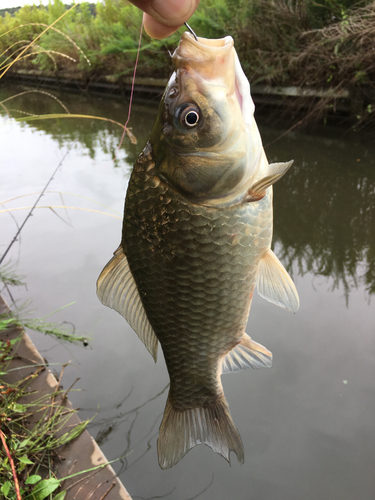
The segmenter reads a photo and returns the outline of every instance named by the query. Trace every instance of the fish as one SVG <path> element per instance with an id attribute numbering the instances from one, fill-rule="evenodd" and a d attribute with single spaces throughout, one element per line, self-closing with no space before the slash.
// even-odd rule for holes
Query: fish
<path id="1" fill-rule="evenodd" d="M 272 353 L 245 332 L 255 286 L 260 295 L 269 301 L 295 313 L 299 306 L 298 294 L 292 279 L 271 249 L 273 225 L 272 202 L 272 187 L 288 170 L 294 161 L 268 164 L 254 115 L 254 108 L 249 85 L 230 36 L 219 39 L 196 38 L 186 31 L 172 55 L 174 71 L 166 87 L 150 137 L 133 168 L 126 193 L 121 244 L 98 277 L 97 294 L 102 303 L 119 312 L 136 332 L 156 362 L 159 342 L 162 349 L 170 379 L 170 386 L 157 444 L 159 465 L 163 470 L 174 466 L 197 444 L 206 444 L 230 463 L 230 452 L 235 453 L 240 464 L 244 464 L 244 447 L 239 433 L 231 417 L 221 382 L 221 375 L 249 368 L 271 367 Z"/>

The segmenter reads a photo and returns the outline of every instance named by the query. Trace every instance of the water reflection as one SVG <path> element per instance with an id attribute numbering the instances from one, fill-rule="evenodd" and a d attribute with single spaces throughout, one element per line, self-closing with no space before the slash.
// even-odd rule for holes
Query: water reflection
<path id="1" fill-rule="evenodd" d="M 70 395 L 74 405 L 94 410 L 81 412 L 81 418 L 91 418 L 99 403 L 102 408 L 91 429 L 101 443 L 109 460 L 134 450 L 121 464 L 113 463 L 133 498 L 235 498 L 239 500 L 266 498 L 312 500 L 317 497 L 345 500 L 374 497 L 373 471 L 375 443 L 373 429 L 375 356 L 373 346 L 373 312 L 363 298 L 364 282 L 370 293 L 374 292 L 374 194 L 375 148 L 371 141 L 361 143 L 360 136 L 342 138 L 342 130 L 326 129 L 309 134 L 289 133 L 279 141 L 273 142 L 281 133 L 258 120 L 269 161 L 295 159 L 295 166 L 275 187 L 275 239 L 277 254 L 303 274 L 309 269 L 316 275 L 331 276 L 340 288 L 338 292 L 326 293 L 333 281 L 315 280 L 315 290 L 311 285 L 311 275 L 296 280 L 302 306 L 296 315 L 290 315 L 255 296 L 248 329 L 255 338 L 272 350 L 275 361 L 273 370 L 244 372 L 223 379 L 234 417 L 245 443 L 246 462 L 244 467 L 229 467 L 205 446 L 196 447 L 172 470 L 160 471 L 156 457 L 157 429 L 165 403 L 165 393 L 145 405 L 144 401 L 158 394 L 168 381 L 163 357 L 154 365 L 146 349 L 120 316 L 100 305 L 95 294 L 95 281 L 104 264 L 103 256 L 109 255 L 120 237 L 121 221 L 84 211 L 70 211 L 74 229 L 58 220 L 50 210 L 39 210 L 22 231 L 21 274 L 27 275 L 28 291 L 40 316 L 75 300 L 78 304 L 69 311 L 59 312 L 56 321 L 69 320 L 92 337 L 92 349 L 69 354 L 74 360 L 67 374 L 67 387 L 79 376 L 81 392 Z M 56 145 L 63 143 L 72 150 L 50 189 L 64 193 L 64 201 L 68 204 L 70 192 L 99 202 L 120 213 L 130 167 L 148 137 L 157 109 L 135 106 L 131 122 L 139 144 L 134 147 L 126 138 L 116 170 L 110 156 L 123 131 L 106 123 L 81 121 L 48 121 L 19 125 L 4 127 L 2 199 L 42 190 L 63 153 Z M 72 113 L 98 114 L 123 122 L 127 115 L 127 104 L 105 98 L 100 100 L 78 95 L 59 96 Z M 3 247 L 14 235 L 14 223 L 2 214 Z M 49 362 L 66 362 L 67 354 L 63 349 L 48 351 Z M 52 341 L 35 337 L 36 346 L 44 353 Z M 342 299 L 342 286 L 345 282 L 350 293 L 349 308 Z M 23 301 L 27 292 L 18 291 L 14 299 Z M 34 113 L 39 105 L 35 101 L 27 110 Z M 55 102 L 49 111 L 61 111 Z M 28 106 L 26 100 L 12 107 Z M 359 292 L 350 288 L 358 284 Z"/>
<path id="2" fill-rule="evenodd" d="M 120 428 L 126 423 L 128 428 L 126 435 L 126 446 L 120 456 L 121 468 L 118 475 L 130 468 L 152 449 L 151 441 L 154 440 L 158 433 L 158 423 L 160 423 L 161 414 L 156 417 L 153 424 L 148 428 L 146 433 L 141 439 L 137 441 L 136 447 L 140 446 L 147 438 L 146 446 L 146 450 L 141 453 L 134 461 L 128 461 L 134 448 L 132 441 L 132 432 L 137 419 L 139 415 L 140 410 L 164 394 L 169 387 L 169 383 L 161 391 L 140 405 L 124 412 L 117 412 L 115 415 L 108 418 L 97 419 L 89 426 L 90 430 L 98 426 L 100 427 L 95 438 L 100 447 L 109 439 L 111 433 Z M 123 400 L 115 408 L 121 407 L 131 395 L 132 389 Z"/>
<path id="3" fill-rule="evenodd" d="M 375 294 L 375 156 L 369 141 L 364 146 L 360 142 L 360 137 L 339 139 L 336 135 L 343 134 L 342 129 L 334 133 L 331 129 L 301 137 L 298 132 L 290 132 L 278 142 L 273 142 L 278 133 L 263 125 L 260 117 L 260 128 L 270 161 L 295 158 L 295 165 L 275 187 L 275 222 L 274 243 L 278 248 L 278 254 L 289 270 L 297 268 L 299 274 L 310 272 L 317 276 L 332 277 L 334 288 L 342 284 L 347 297 L 351 288 L 363 283 L 369 294 Z M 23 125 L 50 135 L 60 147 L 84 147 L 93 159 L 99 150 L 115 158 L 122 130 L 113 124 L 96 120 L 61 118 L 31 122 Z M 6 102 L 6 106 L 14 116 L 21 116 L 19 112 L 41 114 L 62 113 L 64 107 L 72 113 L 105 117 L 123 123 L 127 113 L 127 101 L 61 93 L 55 99 L 42 92 L 21 93 L 16 99 Z M 135 145 L 125 138 L 121 152 L 114 161 L 115 166 L 132 165 L 148 138 L 157 110 L 154 105 L 133 105 L 130 126 L 139 143 Z M 0 101 L 25 89 L 13 90 L 2 88 L 0 92 Z"/>
<path id="4" fill-rule="evenodd" d="M 312 136 L 309 141 L 304 138 L 302 152 L 299 134 L 288 137 L 288 151 L 294 150 L 295 165 L 276 186 L 274 203 L 275 215 L 274 245 L 278 246 L 278 255 L 290 270 L 295 264 L 300 275 L 310 272 L 317 276 L 332 277 L 334 288 L 342 284 L 347 298 L 351 288 L 364 285 L 369 294 L 375 293 L 375 177 L 374 148 L 369 145 L 358 143 L 349 138 L 334 141 L 326 137 Z"/>
<path id="5" fill-rule="evenodd" d="M 163 495 L 159 495 L 150 497 L 132 496 L 134 500 L 154 500 L 162 498 L 166 498 L 172 494 L 177 488 L 178 487 L 174 487 L 167 493 Z M 201 497 L 201 495 L 210 489 L 210 488 L 213 484 L 214 480 L 214 475 L 212 475 L 212 477 L 208 485 L 204 488 L 197 494 L 193 496 L 188 498 L 184 498 L 183 500 L 194 500 Z"/>
<path id="6" fill-rule="evenodd" d="M 316 165 L 296 167 L 283 182 L 275 202 L 275 210 L 278 222 L 275 232 L 274 242 L 281 244 L 280 258 L 290 267 L 296 262 L 300 275 L 308 271 L 314 274 L 333 278 L 335 288 L 341 283 L 347 296 L 351 287 L 356 287 L 362 280 L 369 293 L 375 293 L 375 179 L 374 170 L 367 172 L 363 169 L 347 170 L 341 175 L 329 164 L 323 169 Z"/>
<path id="7" fill-rule="evenodd" d="M 31 92 L 22 87 L 11 89 L 3 86 L 0 90 L 0 103 L 12 96 L 17 96 L 13 99 L 3 102 L 12 117 L 19 118 L 31 115 L 41 115 L 66 113 L 67 117 L 63 118 L 40 120 L 22 123 L 22 126 L 47 133 L 56 141 L 60 148 L 64 146 L 75 147 L 85 147 L 93 160 L 99 150 L 111 156 L 114 160 L 115 166 L 133 164 L 146 141 L 156 113 L 156 107 L 133 104 L 132 109 L 132 118 L 129 126 L 137 139 L 139 145 L 132 145 L 130 141 L 126 136 L 122 150 L 125 154 L 119 155 L 120 161 L 115 157 L 123 130 L 117 125 L 105 121 L 73 118 L 69 118 L 67 114 L 85 115 L 108 118 L 123 124 L 126 120 L 128 103 L 125 98 L 121 100 L 112 100 L 100 98 L 92 98 L 91 96 L 33 90 Z M 2 109 L 3 115 L 6 110 Z"/>
<path id="8" fill-rule="evenodd" d="M 97 444 L 102 447 L 107 442 L 114 437 L 115 432 L 121 429 L 122 435 L 121 441 L 125 441 L 126 445 L 121 454 L 119 461 L 122 465 L 117 471 L 117 475 L 119 476 L 130 469 L 138 462 L 143 459 L 145 455 L 151 451 L 158 435 L 158 429 L 161 421 L 162 413 L 158 414 L 155 418 L 151 426 L 147 428 L 146 432 L 139 440 L 139 436 L 134 443 L 133 433 L 137 420 L 140 415 L 140 410 L 144 408 L 164 394 L 169 387 L 168 383 L 160 392 L 143 403 L 129 410 L 117 412 L 112 416 L 99 419 L 97 418 L 87 426 L 91 433 L 94 434 L 93 430 L 98 427 L 100 428 L 95 437 Z M 127 401 L 133 392 L 132 388 L 127 395 L 118 403 L 102 409 L 99 413 L 121 408 Z M 152 500 L 158 498 L 167 498 L 177 489 L 177 485 L 165 494 L 149 497 L 133 496 L 134 499 L 145 500 Z M 201 497 L 201 495 L 210 489 L 214 482 L 214 474 L 211 479 L 205 488 L 204 488 L 195 495 L 183 500 L 193 500 Z M 136 459 L 132 460 L 132 452 L 136 449 L 138 452 L 141 447 L 145 448 L 137 457 Z M 85 411 L 93 411 L 93 409 L 86 408 Z M 125 427 L 128 429 L 124 432 Z"/>

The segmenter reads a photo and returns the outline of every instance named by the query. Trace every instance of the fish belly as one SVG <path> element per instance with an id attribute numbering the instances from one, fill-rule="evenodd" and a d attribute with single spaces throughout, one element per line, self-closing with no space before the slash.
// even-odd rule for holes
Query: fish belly
<path id="1" fill-rule="evenodd" d="M 245 331 L 254 288 L 257 266 L 263 254 L 270 246 L 272 231 L 271 191 L 260 201 L 252 203 L 243 203 L 224 208 L 213 208 L 191 203 L 159 178 L 148 146 L 134 166 L 126 197 L 122 245 L 148 318 L 162 347 L 171 382 L 169 400 L 175 411 L 184 411 L 209 406 L 224 398 L 220 378 L 222 358 L 242 340 Z"/>

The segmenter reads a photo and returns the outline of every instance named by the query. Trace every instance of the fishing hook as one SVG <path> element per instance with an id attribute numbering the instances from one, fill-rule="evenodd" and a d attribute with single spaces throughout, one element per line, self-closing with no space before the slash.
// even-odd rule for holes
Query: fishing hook
<path id="1" fill-rule="evenodd" d="M 185 23 L 184 23 L 187 28 L 194 37 L 197 42 L 198 40 L 197 36 L 193 30 L 186 21 Z"/>

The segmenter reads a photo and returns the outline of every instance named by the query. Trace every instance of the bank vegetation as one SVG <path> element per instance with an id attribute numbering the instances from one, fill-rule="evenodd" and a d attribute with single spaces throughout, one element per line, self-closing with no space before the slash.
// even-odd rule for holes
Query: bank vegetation
<path id="1" fill-rule="evenodd" d="M 198 36 L 213 38 L 232 35 L 243 67 L 252 84 L 313 89 L 332 89 L 332 93 L 319 101 L 309 100 L 314 104 L 309 111 L 311 117 L 319 118 L 336 105 L 335 99 L 343 89 L 349 91 L 351 99 L 358 102 L 358 106 L 353 108 L 358 122 L 368 124 L 374 121 L 375 95 L 375 1 L 327 0 L 203 0 L 190 22 Z M 75 74 L 78 70 L 88 81 L 110 76 L 116 80 L 132 75 L 136 57 L 142 13 L 125 0 L 102 0 L 95 4 L 83 3 L 76 6 L 40 38 L 17 62 L 15 69 L 35 69 Z M 70 6 L 64 5 L 61 0 L 51 0 L 47 7 L 32 5 L 10 12 L 0 10 L 0 71 L 4 71 L 16 56 L 48 26 L 65 13 Z M 169 53 L 177 46 L 182 29 L 165 40 L 153 40 L 144 34 L 137 76 L 142 77 L 168 77 L 172 69 Z"/>

